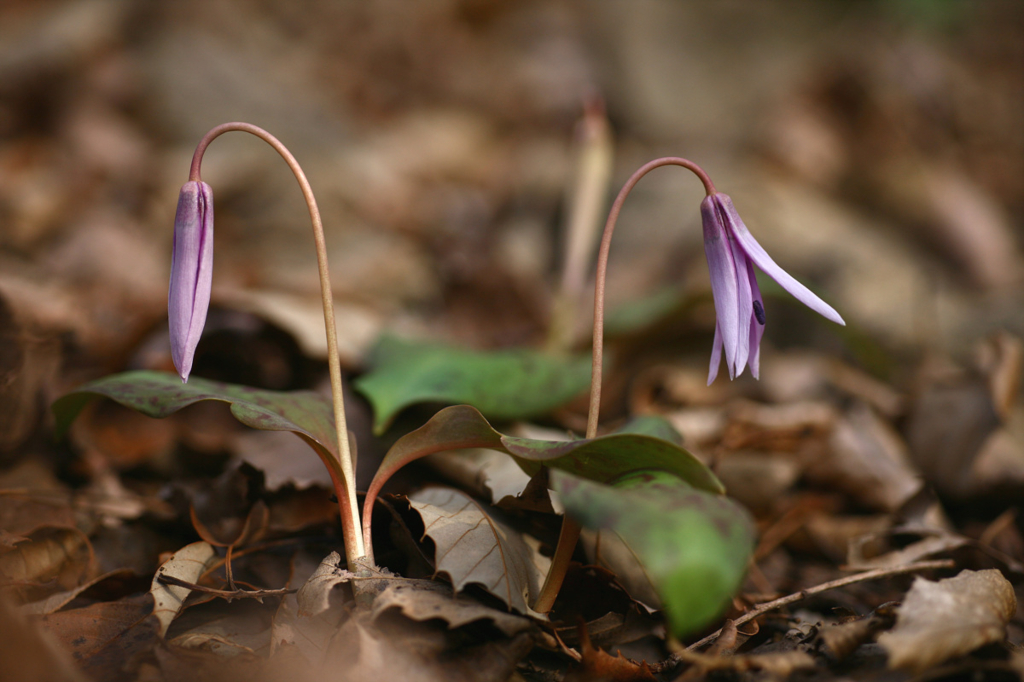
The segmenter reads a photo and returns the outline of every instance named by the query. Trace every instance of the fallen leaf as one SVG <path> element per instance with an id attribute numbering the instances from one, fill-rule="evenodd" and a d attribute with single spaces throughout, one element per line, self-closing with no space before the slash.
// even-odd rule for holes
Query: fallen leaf
<path id="1" fill-rule="evenodd" d="M 458 490 L 430 487 L 409 496 L 410 504 L 422 518 L 426 536 L 435 542 L 435 570 L 448 574 L 457 592 L 472 583 L 478 584 L 516 611 L 533 614 L 529 607 L 537 593 L 550 561 L 531 548 L 517 532 L 486 513 L 478 502 Z"/>
<path id="2" fill-rule="evenodd" d="M 49 682 L 57 680 L 64 682 L 87 682 L 88 678 L 75 667 L 66 649 L 62 648 L 53 638 L 11 606 L 6 599 L 0 596 L 0 631 L 3 635 L 0 639 L 0 679 L 22 682 Z"/>
<path id="3" fill-rule="evenodd" d="M 18 543 L 14 548 L 0 555 L 0 580 L 6 589 L 13 589 L 22 594 L 23 598 L 34 600 L 41 598 L 40 590 L 50 593 L 53 589 L 62 590 L 72 589 L 92 571 L 93 553 L 88 538 L 78 528 L 40 528 L 29 535 L 29 542 Z"/>
<path id="4" fill-rule="evenodd" d="M 838 660 L 843 660 L 851 654 L 862 644 L 866 642 L 881 630 L 891 627 L 894 621 L 896 604 L 890 602 L 880 606 L 867 616 L 850 621 L 828 626 L 824 626 L 819 630 L 817 639 L 826 650 Z"/>
<path id="5" fill-rule="evenodd" d="M 1006 625 L 1016 611 L 1017 603 L 1013 587 L 997 569 L 979 571 L 962 570 L 956 577 L 935 582 L 917 577 L 899 609 L 895 627 L 879 636 L 878 641 L 889 654 L 889 667 L 920 672 L 954 657 L 969 653 L 986 644 L 1002 641 L 1006 635 Z"/>
<path id="6" fill-rule="evenodd" d="M 192 592 L 189 588 L 177 585 L 167 585 L 160 581 L 160 576 L 169 576 L 194 584 L 213 564 L 218 559 L 212 546 L 205 542 L 195 542 L 180 549 L 161 565 L 153 579 L 150 592 L 154 601 L 153 612 L 159 623 L 159 634 L 163 636 L 179 613 L 186 598 Z"/>
<path id="7" fill-rule="evenodd" d="M 438 619 L 443 620 L 450 630 L 482 621 L 491 623 L 506 636 L 511 636 L 534 629 L 534 623 L 526 618 L 495 609 L 463 596 L 453 596 L 449 587 L 443 583 L 419 581 L 411 581 L 406 583 L 395 583 L 386 588 L 373 602 L 371 617 L 375 622 L 388 610 L 397 609 L 406 617 L 415 621 Z"/>
<path id="8" fill-rule="evenodd" d="M 581 660 L 578 666 L 571 670 L 564 678 L 565 682 L 655 682 L 655 678 L 645 662 L 636 663 L 623 657 L 620 653 L 615 657 L 593 646 L 591 642 L 585 626 L 581 624 L 579 628 L 580 632 L 580 647 Z"/>
<path id="9" fill-rule="evenodd" d="M 809 478 L 841 489 L 868 507 L 883 511 L 894 511 L 917 492 L 923 485 L 920 475 L 911 464 L 907 448 L 900 436 L 888 422 L 879 417 L 872 408 L 863 403 L 855 403 L 846 413 L 837 419 L 831 433 L 826 456 L 816 456 L 808 462 L 806 472 Z"/>
<path id="10" fill-rule="evenodd" d="M 71 590 L 51 595 L 46 599 L 22 605 L 19 610 L 23 613 L 29 615 L 43 615 L 52 613 L 61 609 L 75 599 L 79 595 L 97 584 L 109 579 L 120 579 L 129 578 L 135 575 L 131 569 L 124 568 L 114 570 L 99 576 Z"/>
<path id="11" fill-rule="evenodd" d="M 86 607 L 61 611 L 44 616 L 41 621 L 44 631 L 57 639 L 65 650 L 70 652 L 79 666 L 94 679 L 110 680 L 122 678 L 123 668 L 132 656 L 149 649 L 157 643 L 160 633 L 160 623 L 153 617 L 152 603 L 147 594 L 112 602 L 99 602 Z"/>
<path id="12" fill-rule="evenodd" d="M 661 608 L 661 600 L 647 572 L 637 555 L 615 531 L 585 529 L 581 532 L 580 543 L 587 555 L 589 561 L 613 573 L 617 580 L 631 597 L 651 609 L 656 610 Z"/>

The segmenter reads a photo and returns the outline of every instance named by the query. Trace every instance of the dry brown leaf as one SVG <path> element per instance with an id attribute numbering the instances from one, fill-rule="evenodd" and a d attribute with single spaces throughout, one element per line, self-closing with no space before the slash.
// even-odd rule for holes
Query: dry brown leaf
<path id="1" fill-rule="evenodd" d="M 824 627 L 818 631 L 818 641 L 838 660 L 844 659 L 852 653 L 862 644 L 868 641 L 875 633 L 892 625 L 895 615 L 895 604 L 890 602 L 882 605 L 868 616 L 851 621 Z"/>
<path id="2" fill-rule="evenodd" d="M 16 536 L 26 537 L 34 530 L 44 526 L 59 527 L 74 527 L 76 520 L 74 511 L 71 506 L 71 494 L 67 487 L 57 479 L 49 469 L 38 459 L 30 458 L 11 469 L 0 474 L 0 528 Z"/>
<path id="3" fill-rule="evenodd" d="M 333 489 L 329 471 L 305 442 L 294 437 L 293 433 L 286 431 L 243 430 L 234 435 L 231 448 L 237 457 L 265 474 L 265 487 L 270 491 L 276 491 L 290 484 L 302 490 L 316 485 L 326 489 Z"/>
<path id="4" fill-rule="evenodd" d="M 443 583 L 420 581 L 409 581 L 404 583 L 394 583 L 377 596 L 373 603 L 371 618 L 375 621 L 387 611 L 397 609 L 407 618 L 417 621 L 440 619 L 451 629 L 479 621 L 489 621 L 504 634 L 509 637 L 535 628 L 529 619 L 492 608 L 466 597 L 452 595 L 450 587 Z"/>
<path id="5" fill-rule="evenodd" d="M 408 682 L 503 682 L 508 679 L 516 664 L 533 646 L 533 635 L 524 632 L 507 639 L 501 639 L 455 648 L 443 631 L 428 624 L 392 618 L 376 626 L 364 617 L 352 617 L 335 634 L 325 669 L 342 681 L 362 682 L 366 680 L 400 680 Z"/>
<path id="6" fill-rule="evenodd" d="M 101 582 L 113 578 L 118 579 L 129 578 L 135 574 L 131 569 L 124 568 L 111 571 L 97 577 L 71 590 L 51 595 L 44 600 L 28 603 L 21 606 L 20 611 L 27 615 L 44 615 L 52 613 L 61 609 L 75 599 L 78 595 Z"/>
<path id="7" fill-rule="evenodd" d="M 101 602 L 82 608 L 57 612 L 41 618 L 44 631 L 56 638 L 65 650 L 71 652 L 76 662 L 94 679 L 117 679 L 127 661 L 134 655 L 151 647 L 158 641 L 159 623 L 152 616 L 152 604 L 147 594 L 112 602 Z"/>
<path id="8" fill-rule="evenodd" d="M 9 585 L 21 585 L 22 597 L 34 600 L 43 597 L 32 586 L 55 581 L 52 586 L 59 590 L 70 590 L 92 571 L 93 559 L 92 548 L 85 534 L 75 528 L 41 528 L 30 534 L 30 542 L 19 543 L 13 548 L 0 556 L 0 581 Z M 52 589 L 40 588 L 49 593 Z"/>
<path id="9" fill-rule="evenodd" d="M 519 533 L 486 514 L 477 502 L 460 491 L 437 487 L 421 490 L 409 496 L 411 505 L 422 517 L 426 535 L 435 542 L 435 570 L 448 574 L 457 592 L 472 583 L 478 584 L 520 613 L 533 613 L 529 607 L 550 562 L 527 544 Z"/>
<path id="10" fill-rule="evenodd" d="M 159 634 L 163 636 L 181 610 L 184 601 L 192 591 L 186 587 L 175 585 L 166 585 L 160 581 L 160 576 L 169 576 L 191 583 L 196 583 L 200 577 L 216 561 L 217 557 L 212 546 L 205 542 L 196 542 L 181 548 L 159 567 L 153 580 L 150 592 L 154 600 L 154 613 L 159 623 Z"/>
<path id="11" fill-rule="evenodd" d="M 953 368 L 925 368 L 924 387 L 912 402 L 907 420 L 905 432 L 910 454 L 917 468 L 939 493 L 955 497 L 963 497 L 971 492 L 973 463 L 987 439 L 998 427 L 1000 422 L 986 378 Z"/>
<path id="12" fill-rule="evenodd" d="M 997 569 L 979 571 L 963 571 L 955 577 L 934 582 L 921 578 L 916 579 L 898 611 L 896 627 L 878 637 L 878 642 L 889 652 L 889 667 L 907 669 L 919 672 L 956 656 L 966 654 L 986 644 L 1002 641 L 1006 635 L 1006 624 L 1015 612 L 1017 604 L 1013 587 Z"/>
<path id="13" fill-rule="evenodd" d="M 63 682 L 85 682 L 88 678 L 76 668 L 66 650 L 62 650 L 52 638 L 18 612 L 4 598 L 0 596 L 0 631 L 3 635 L 0 639 L 0 679 L 22 682 L 50 682 L 56 680 Z"/>
<path id="14" fill-rule="evenodd" d="M 642 564 L 633 552 L 617 533 L 607 530 L 592 531 L 586 529 L 581 532 L 580 541 L 589 561 L 615 574 L 616 581 L 622 585 L 630 596 L 652 610 L 661 609 L 661 601 Z"/>
<path id="15" fill-rule="evenodd" d="M 620 655 L 613 656 L 592 645 L 585 625 L 580 624 L 580 647 L 581 660 L 578 667 L 571 670 L 564 678 L 565 682 L 654 682 L 654 677 L 646 662 L 636 663 Z"/>
<path id="16" fill-rule="evenodd" d="M 894 511 L 922 487 L 920 476 L 910 464 L 906 446 L 896 431 L 865 404 L 859 402 L 837 420 L 830 438 L 829 456 L 809 461 L 808 475 L 818 481 L 827 482 L 840 488 L 867 506 L 884 511 Z"/>
<path id="17" fill-rule="evenodd" d="M 687 651 L 678 653 L 680 660 L 692 663 L 696 669 L 697 675 L 702 675 L 712 671 L 729 670 L 740 672 L 758 670 L 783 679 L 798 670 L 810 670 L 816 667 L 815 661 L 807 652 L 800 650 L 790 650 L 767 653 L 756 653 L 733 656 L 715 656 Z M 688 669 L 686 676 L 691 680 L 690 673 Z"/>
<path id="18" fill-rule="evenodd" d="M 271 615 L 265 606 L 252 600 L 240 602 L 221 601 L 210 605 L 202 615 L 202 621 L 197 623 L 189 622 L 188 616 L 176 623 L 167 643 L 186 649 L 206 651 L 225 658 L 232 658 L 240 654 L 264 653 L 269 651 L 272 638 Z"/>

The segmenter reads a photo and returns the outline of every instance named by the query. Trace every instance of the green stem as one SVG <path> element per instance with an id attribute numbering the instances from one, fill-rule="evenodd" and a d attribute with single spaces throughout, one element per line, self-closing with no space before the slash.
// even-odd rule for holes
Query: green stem
<path id="1" fill-rule="evenodd" d="M 586 438 L 591 439 L 597 436 L 602 386 L 603 352 L 603 336 L 606 274 L 611 241 L 620 212 L 626 198 L 641 178 L 654 169 L 670 165 L 681 166 L 693 172 L 700 178 L 708 195 L 715 193 L 713 184 L 705 172 L 693 162 L 679 157 L 664 157 L 649 162 L 637 170 L 627 181 L 617 196 L 610 210 L 605 226 L 598 256 L 595 283 L 591 389 Z M 550 569 L 533 608 L 541 614 L 550 610 L 561 587 L 581 531 L 580 525 L 566 515 L 563 520 L 563 524 Z"/>
<path id="2" fill-rule="evenodd" d="M 328 349 L 328 361 L 337 438 L 338 456 L 342 481 L 338 481 L 333 468 L 329 466 L 338 498 L 348 568 L 353 571 L 359 570 L 355 560 L 367 557 L 372 561 L 372 555 L 364 544 L 360 531 L 359 514 L 356 502 L 355 481 L 345 415 L 333 301 L 322 221 L 310 184 L 296 159 L 278 139 L 258 126 L 242 122 L 229 122 L 214 127 L 200 141 L 194 153 L 189 176 L 190 181 L 200 181 L 200 167 L 205 150 L 213 140 L 222 134 L 231 131 L 247 132 L 263 140 L 276 150 L 288 165 L 297 179 L 308 207 L 312 223 L 318 266 Z"/>

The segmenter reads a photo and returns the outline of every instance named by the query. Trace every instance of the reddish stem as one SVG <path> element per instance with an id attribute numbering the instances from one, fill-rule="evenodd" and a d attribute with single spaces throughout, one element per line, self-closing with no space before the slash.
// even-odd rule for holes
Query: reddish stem
<path id="1" fill-rule="evenodd" d="M 603 354 L 603 337 L 606 275 L 611 241 L 620 212 L 626 198 L 641 178 L 651 171 L 662 166 L 674 165 L 684 167 L 697 175 L 703 184 L 707 195 L 715 194 L 716 190 L 708 175 L 696 163 L 680 157 L 664 157 L 649 162 L 638 169 L 627 181 L 617 196 L 610 210 L 605 226 L 599 251 L 595 279 L 595 289 L 591 387 L 586 438 L 591 439 L 597 436 L 602 384 Z M 567 515 L 563 519 L 563 524 L 550 569 L 533 609 L 544 614 L 551 609 L 563 582 L 581 531 L 581 526 Z"/>

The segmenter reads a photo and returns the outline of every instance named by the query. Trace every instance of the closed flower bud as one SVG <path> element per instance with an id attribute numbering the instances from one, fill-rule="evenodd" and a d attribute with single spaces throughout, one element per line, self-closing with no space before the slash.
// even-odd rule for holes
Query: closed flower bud
<path id="1" fill-rule="evenodd" d="M 181 189 L 175 218 L 170 282 L 168 300 L 169 331 L 172 359 L 184 383 L 191 371 L 195 350 L 204 327 L 211 294 L 213 255 L 213 199 L 211 187 L 202 181 L 189 181 Z"/>

